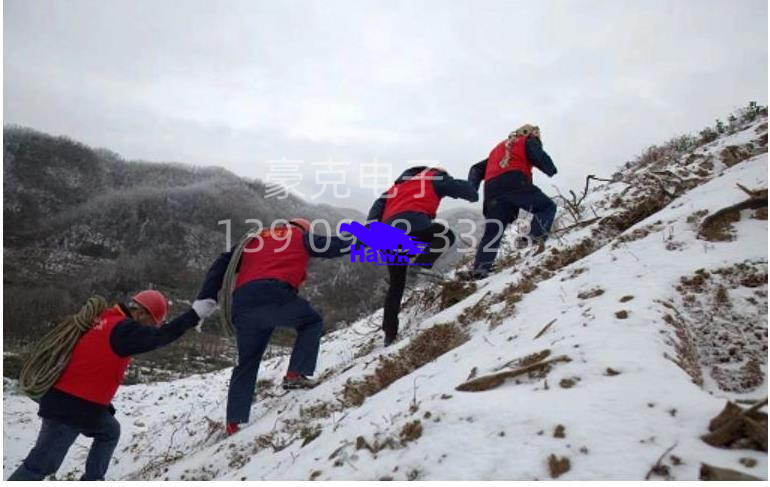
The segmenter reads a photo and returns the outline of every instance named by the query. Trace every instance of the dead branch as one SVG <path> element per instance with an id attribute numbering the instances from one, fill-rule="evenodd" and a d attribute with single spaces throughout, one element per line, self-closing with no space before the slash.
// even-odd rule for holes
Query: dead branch
<path id="1" fill-rule="evenodd" d="M 575 205 L 573 201 L 564 196 L 561 192 L 558 187 L 554 186 L 557 192 L 557 196 L 553 198 L 556 200 L 558 199 L 562 201 L 562 205 L 567 211 L 574 222 L 578 222 L 580 219 L 580 209 Z M 570 191 L 573 196 L 574 198 L 574 193 Z"/>
<path id="2" fill-rule="evenodd" d="M 724 222 L 737 221 L 737 217 L 734 221 L 730 219 L 730 214 L 736 214 L 745 209 L 756 209 L 768 206 L 767 189 L 754 192 L 743 187 L 740 188 L 750 194 L 759 194 L 759 196 L 753 196 L 748 199 L 736 204 L 723 208 L 708 216 L 702 221 L 700 230 L 698 234 L 698 238 L 707 239 L 707 235 L 712 228 L 724 226 Z"/>
<path id="3" fill-rule="evenodd" d="M 735 183 L 737 187 L 744 192 L 751 198 L 756 198 L 767 197 L 767 188 L 764 189 L 754 190 L 749 189 L 739 183 Z"/>
<path id="4" fill-rule="evenodd" d="M 410 408 L 414 408 L 416 410 L 418 406 L 417 395 L 417 380 L 425 377 L 427 377 L 423 375 L 419 375 L 414 378 L 413 383 L 413 395 L 412 402 Z"/>
<path id="5" fill-rule="evenodd" d="M 587 220 L 583 221 L 579 221 L 573 224 L 566 227 L 560 228 L 551 233 L 551 235 L 562 233 L 574 228 L 579 227 L 584 227 L 596 222 L 601 218 L 597 217 Z"/>
<path id="6" fill-rule="evenodd" d="M 553 319 L 547 324 L 546 324 L 544 328 L 540 330 L 540 332 L 532 339 L 537 339 L 541 337 L 557 320 L 558 319 Z"/>
<path id="7" fill-rule="evenodd" d="M 586 177 L 584 190 L 582 195 L 579 200 L 575 201 L 578 206 L 582 204 L 583 201 L 586 197 L 588 193 L 590 181 L 593 180 L 605 182 L 622 182 L 621 180 L 609 179 L 604 178 L 600 178 L 592 174 Z"/>
<path id="8" fill-rule="evenodd" d="M 336 419 L 336 418 L 332 412 L 333 427 L 333 431 L 337 431 L 337 429 L 340 425 L 342 421 L 346 416 L 347 418 L 348 413 L 347 412 L 343 414 L 342 414 L 339 419 Z"/>
<path id="9" fill-rule="evenodd" d="M 593 180 L 605 182 L 625 182 L 621 180 L 601 178 L 591 174 L 586 176 L 584 189 L 582 193 L 579 197 L 573 190 L 569 190 L 570 198 L 565 197 L 557 187 L 556 189 L 558 198 L 559 198 L 564 202 L 564 206 L 573 218 L 576 223 L 579 222 L 582 214 L 582 205 L 589 192 L 590 181 Z"/>
<path id="10" fill-rule="evenodd" d="M 655 474 L 664 476 L 668 476 L 668 469 L 662 465 L 662 461 L 665 457 L 668 454 L 679 444 L 676 441 L 672 446 L 665 450 L 650 469 L 646 475 L 644 480 L 649 480 L 652 475 Z"/>
<path id="11" fill-rule="evenodd" d="M 568 362 L 572 359 L 564 355 L 548 360 L 537 362 L 515 370 L 501 372 L 494 374 L 479 377 L 463 383 L 457 386 L 454 390 L 469 392 L 477 392 L 489 390 L 500 386 L 508 379 L 512 378 L 548 367 L 552 364 L 560 362 Z"/>

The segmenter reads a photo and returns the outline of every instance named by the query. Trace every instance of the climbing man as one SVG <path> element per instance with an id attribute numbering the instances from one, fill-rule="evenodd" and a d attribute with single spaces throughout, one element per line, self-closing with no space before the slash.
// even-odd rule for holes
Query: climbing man
<path id="1" fill-rule="evenodd" d="M 332 258 L 341 256 L 349 252 L 350 243 L 341 237 L 315 235 L 310 232 L 311 223 L 305 218 L 294 218 L 255 235 L 248 235 L 230 251 L 220 255 L 209 270 L 197 299 L 216 299 L 221 288 L 225 315 L 230 317 L 235 333 L 238 351 L 238 363 L 233 369 L 229 386 L 226 413 L 226 434 L 231 435 L 238 431 L 240 424 L 248 422 L 260 363 L 275 327 L 295 328 L 297 335 L 283 384 L 283 389 L 313 388 L 316 384 L 311 378 L 315 370 L 324 320 L 310 303 L 297 293 L 305 279 L 309 257 Z M 232 300 L 231 310 L 229 304 L 230 296 Z"/>
<path id="2" fill-rule="evenodd" d="M 556 174 L 557 170 L 550 157 L 542 148 L 539 126 L 525 124 L 510 134 L 507 139 L 499 143 L 491 152 L 488 158 L 475 164 L 470 168 L 468 179 L 477 190 L 482 180 L 485 182 L 483 212 L 486 221 L 484 234 L 477 250 L 472 276 L 475 280 L 485 278 L 489 274 L 491 265 L 496 257 L 500 241 L 507 226 L 517 218 L 519 209 L 524 209 L 533 214 L 529 236 L 537 254 L 542 252 L 556 212 L 556 204 L 532 183 L 532 167 L 536 167 L 550 177 Z M 526 248 L 527 244 L 526 238 L 516 240 L 516 248 Z"/>
<path id="3" fill-rule="evenodd" d="M 455 241 L 454 233 L 444 225 L 434 221 L 441 199 L 445 197 L 459 198 L 472 202 L 479 200 L 477 190 L 467 181 L 454 179 L 443 169 L 435 167 L 417 166 L 408 169 L 401 174 L 390 188 L 375 201 L 368 214 L 367 221 L 378 221 L 398 228 L 420 241 L 428 244 L 428 251 L 417 256 L 413 263 L 422 266 L 432 266 L 436 261 Z M 385 336 L 384 342 L 387 347 L 397 339 L 399 327 L 399 314 L 407 276 L 408 265 L 389 265 L 389 286 L 385 300 L 382 326 Z"/>
<path id="4" fill-rule="evenodd" d="M 103 480 L 120 435 L 120 423 L 114 418 L 115 410 L 111 403 L 122 381 L 133 355 L 148 352 L 170 344 L 215 311 L 217 303 L 212 300 L 194 301 L 192 308 L 168 323 L 163 324 L 168 308 L 166 298 L 155 289 L 138 292 L 127 304 L 117 304 L 101 312 L 90 327 L 77 341 L 66 366 L 51 388 L 40 398 L 38 415 L 42 417 L 42 425 L 36 443 L 26 458 L 8 480 L 41 480 L 57 471 L 64 459 L 69 448 L 80 434 L 93 439 L 81 480 Z"/>

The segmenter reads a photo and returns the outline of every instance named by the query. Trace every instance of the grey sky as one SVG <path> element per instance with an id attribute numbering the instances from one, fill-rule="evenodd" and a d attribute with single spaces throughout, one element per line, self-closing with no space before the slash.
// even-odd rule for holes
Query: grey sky
<path id="1" fill-rule="evenodd" d="M 312 161 L 350 161 L 347 181 L 353 192 L 349 199 L 333 199 L 331 188 L 316 201 L 367 210 L 374 193 L 358 189 L 360 162 L 392 162 L 395 176 L 414 159 L 437 160 L 456 176 L 465 177 L 469 164 L 481 159 L 512 129 L 527 121 L 541 125 L 545 147 L 561 171 L 552 181 L 539 174 L 534 181 L 549 192 L 552 184 L 575 189 L 589 172 L 608 175 L 647 146 L 681 133 L 695 131 L 751 100 L 768 103 L 767 3 L 763 0 L 715 1 L 441 1 L 433 2 L 355 1 L 335 2 L 84 0 L 56 1 L 5 0 L 4 5 L 4 120 L 113 150 L 128 158 L 223 166 L 240 175 L 265 179 L 269 168 L 265 160 L 285 158 L 305 161 L 303 193 L 316 193 Z"/>

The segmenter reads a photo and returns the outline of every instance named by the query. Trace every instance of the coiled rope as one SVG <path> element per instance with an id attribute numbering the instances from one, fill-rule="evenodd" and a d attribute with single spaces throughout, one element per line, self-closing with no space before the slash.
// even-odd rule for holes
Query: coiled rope
<path id="1" fill-rule="evenodd" d="M 37 401 L 54 385 L 69 361 L 75 345 L 81 336 L 92 327 L 95 319 L 109 306 L 103 297 L 96 295 L 90 298 L 77 313 L 67 318 L 42 337 L 32 348 L 31 354 L 25 362 L 22 368 L 19 379 L 21 388 L 28 396 Z"/>
<path id="2" fill-rule="evenodd" d="M 220 322 L 223 329 L 228 336 L 234 336 L 234 329 L 232 323 L 232 295 L 234 290 L 237 271 L 244 250 L 249 241 L 258 234 L 257 228 L 252 231 L 247 232 L 233 249 L 233 252 L 224 276 L 219 296 L 219 301 L 222 312 L 220 315 Z"/>

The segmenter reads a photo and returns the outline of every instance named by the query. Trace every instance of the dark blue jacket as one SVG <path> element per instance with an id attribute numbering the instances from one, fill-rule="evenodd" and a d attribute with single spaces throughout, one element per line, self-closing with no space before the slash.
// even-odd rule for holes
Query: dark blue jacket
<path id="1" fill-rule="evenodd" d="M 110 344 L 113 351 L 121 357 L 126 357 L 149 352 L 169 344 L 181 337 L 186 331 L 197 325 L 200 319 L 194 310 L 191 309 L 159 327 L 141 324 L 130 318 L 126 318 L 115 326 L 110 335 Z M 106 406 L 86 400 L 52 388 L 40 399 L 38 415 L 42 417 L 78 427 L 92 427 L 98 424 L 100 415 L 107 411 L 114 414 L 115 410 L 112 405 Z M 125 315 L 130 317 L 130 312 L 125 305 L 121 304 L 121 308 Z"/>
<path id="2" fill-rule="evenodd" d="M 333 236 L 329 237 L 303 232 L 303 239 L 304 245 L 310 257 L 321 258 L 333 258 L 342 256 L 350 252 L 349 247 L 346 251 L 345 248 L 350 246 L 352 241 Z M 233 248 L 228 252 L 222 253 L 215 261 L 210 268 L 205 278 L 197 299 L 212 299 L 217 300 L 219 292 L 228 266 L 232 258 Z M 238 293 L 241 294 L 248 291 L 251 281 L 238 288 Z M 315 249 L 325 248 L 328 244 L 328 249 L 321 251 Z M 311 246 L 310 238 L 314 239 Z"/>
<path id="3" fill-rule="evenodd" d="M 510 171 L 502 174 L 490 180 L 485 182 L 484 195 L 486 199 L 492 199 L 510 191 L 527 188 L 533 185 L 521 171 Z M 557 169 L 549 155 L 543 150 L 541 141 L 536 137 L 529 137 L 526 142 L 525 149 L 527 158 L 531 164 L 550 177 L 557 173 Z M 487 158 L 471 166 L 468 175 L 468 181 L 477 191 L 483 179 L 486 171 Z"/>
<path id="4" fill-rule="evenodd" d="M 430 180 L 437 195 L 440 199 L 445 197 L 460 198 L 472 202 L 478 201 L 478 184 L 475 188 L 467 181 L 454 179 L 447 172 L 442 171 L 439 179 Z M 408 221 L 412 231 L 418 231 L 430 227 L 432 221 L 429 215 L 418 212 L 409 211 L 396 214 L 383 223 L 390 225 L 396 220 L 401 219 Z M 384 212 L 387 199 L 387 190 L 373 204 L 367 217 L 367 222 L 380 221 Z M 428 166 L 418 166 L 407 169 L 395 180 L 394 185 L 414 176 L 425 170 Z"/>

